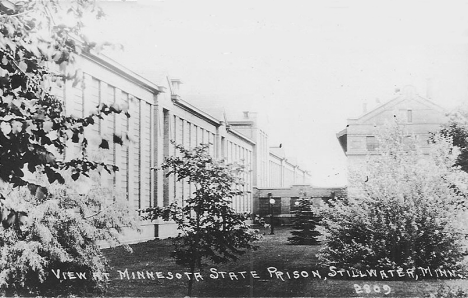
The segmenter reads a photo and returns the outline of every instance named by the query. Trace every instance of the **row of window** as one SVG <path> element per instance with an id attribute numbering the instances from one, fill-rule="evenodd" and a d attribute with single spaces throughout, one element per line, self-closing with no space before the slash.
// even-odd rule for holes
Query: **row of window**
<path id="1" fill-rule="evenodd" d="M 135 208 L 147 208 L 157 204 L 154 195 L 155 181 L 152 177 L 152 169 L 155 163 L 153 132 L 155 122 L 153 108 L 153 104 L 138 98 L 122 90 L 86 74 L 86 89 L 79 84 L 75 87 L 67 86 L 57 92 L 59 98 L 64 98 L 67 93 L 66 104 L 66 112 L 81 117 L 86 116 L 101 103 L 111 104 L 115 103 L 128 105 L 131 117 L 127 118 L 124 114 L 111 114 L 99 120 L 85 132 L 89 135 L 94 135 L 98 143 L 101 136 L 110 140 L 113 134 L 128 133 L 132 141 L 126 146 L 116 145 L 109 141 L 109 150 L 95 149 L 99 143 L 92 144 L 88 151 L 89 157 L 119 166 L 119 171 L 112 175 L 103 173 L 103 183 L 120 191 L 124 197 L 130 200 Z M 172 140 L 189 148 L 203 143 L 210 144 L 209 150 L 211 155 L 220 158 L 226 158 L 227 162 L 236 162 L 243 163 L 246 167 L 246 171 L 243 175 L 245 185 L 243 186 L 244 194 L 233 200 L 233 207 L 240 212 L 251 212 L 252 202 L 252 177 L 253 147 L 244 146 L 237 136 L 231 135 L 223 136 L 217 141 L 215 127 L 211 130 L 196 125 L 190 121 L 177 115 L 172 115 L 168 110 L 163 110 L 163 133 L 161 139 L 163 143 L 163 155 L 167 156 L 177 153 L 171 144 Z M 185 181 L 178 182 L 174 180 L 169 183 L 166 178 L 162 186 L 163 192 L 163 205 L 168 205 L 170 201 L 177 200 L 184 201 L 193 191 L 192 185 Z M 261 179 L 267 179 L 269 168 L 267 135 L 261 131 L 258 142 L 259 170 Z M 63 157 L 69 159 L 78 157 L 79 149 L 77 144 L 70 143 Z M 289 174 L 287 181 L 294 181 L 294 174 Z M 262 182 L 265 186 L 267 181 Z"/>
<path id="2" fill-rule="evenodd" d="M 420 146 L 424 146 L 428 144 L 429 140 L 427 136 L 418 135 L 414 136 L 415 137 L 409 135 L 402 142 L 406 145 L 411 144 L 413 138 L 415 138 L 416 142 L 418 142 Z M 366 147 L 367 151 L 375 151 L 379 148 L 379 144 L 377 138 L 374 136 L 366 136 Z"/>
<path id="3" fill-rule="evenodd" d="M 152 105 L 98 79 L 87 76 L 87 88 L 85 89 L 79 84 L 71 89 L 69 93 L 70 97 L 66 99 L 66 112 L 80 117 L 86 116 L 101 103 L 111 104 L 115 103 L 128 105 L 131 118 L 127 117 L 123 114 L 109 114 L 102 119 L 98 119 L 95 125 L 86 128 L 85 134 L 90 137 L 90 144 L 87 153 L 92 160 L 101 160 L 106 163 L 117 165 L 120 170 L 113 174 L 102 171 L 102 184 L 119 190 L 122 196 L 132 200 L 134 208 L 145 208 L 154 205 L 151 199 L 152 187 L 151 175 L 152 159 L 151 153 L 152 147 L 151 133 L 152 121 Z M 128 146 L 115 145 L 111 140 L 114 133 L 119 134 L 127 132 L 132 141 Z M 79 145 L 69 142 L 64 158 L 69 159 L 79 157 L 80 150 Z M 97 149 L 101 136 L 109 141 L 109 149 Z M 66 87 L 62 92 L 57 92 L 58 96 L 63 98 Z"/>
<path id="4" fill-rule="evenodd" d="M 258 161 L 259 164 L 257 184 L 258 187 L 264 187 L 268 185 L 267 177 L 266 173 L 268 173 L 268 161 L 269 151 L 268 138 L 267 134 L 263 131 L 259 129 L 259 137 L 257 141 L 258 151 L 257 155 L 259 160 Z"/>
<path id="5" fill-rule="evenodd" d="M 168 156 L 174 154 L 179 154 L 174 147 L 170 145 L 172 139 L 176 144 L 180 144 L 187 148 L 192 148 L 201 144 L 209 144 L 209 152 L 213 157 L 217 157 L 218 143 L 215 132 L 196 125 L 190 121 L 177 115 L 171 115 L 168 110 L 164 110 L 164 135 L 163 140 L 164 156 Z M 245 193 L 244 195 L 237 197 L 233 199 L 233 208 L 240 212 L 250 212 L 252 195 L 250 191 L 252 186 L 251 161 L 252 163 L 252 151 L 232 141 L 222 137 L 220 141 L 221 149 L 219 158 L 225 158 L 228 163 L 237 162 L 246 165 L 246 170 L 242 177 L 245 183 L 242 189 Z M 181 204 L 194 192 L 194 186 L 186 181 L 177 181 L 177 177 L 165 178 L 165 185 L 163 193 L 163 203 L 166 207 L 172 201 L 176 201 Z"/>
<path id="6" fill-rule="evenodd" d="M 305 173 L 301 170 L 295 171 L 289 167 L 283 166 L 273 160 L 269 160 L 269 187 L 286 187 L 290 186 L 294 184 L 307 184 L 308 182 L 305 176 Z M 284 182 L 283 179 L 283 173 L 284 175 Z"/>

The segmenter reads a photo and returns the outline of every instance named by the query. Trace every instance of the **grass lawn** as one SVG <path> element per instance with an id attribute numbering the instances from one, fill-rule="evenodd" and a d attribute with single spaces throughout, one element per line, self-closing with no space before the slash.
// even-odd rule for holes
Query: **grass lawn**
<path id="1" fill-rule="evenodd" d="M 275 235 L 266 235 L 258 242 L 259 250 L 250 252 L 236 262 L 227 264 L 208 266 L 200 272 L 199 281 L 195 281 L 192 295 L 200 297 L 352 297 L 423 297 L 435 292 L 440 284 L 446 284 L 462 287 L 468 291 L 468 280 L 441 280 L 433 279 L 402 281 L 376 281 L 333 279 L 329 278 L 325 280 L 326 272 L 321 272 L 321 278 L 313 275 L 311 271 L 319 267 L 316 255 L 321 246 L 298 246 L 288 245 L 286 239 L 290 234 L 287 228 L 275 229 Z M 132 245 L 133 253 L 126 252 L 121 248 L 107 249 L 103 252 L 109 258 L 111 269 L 108 296 L 154 297 L 183 296 L 187 295 L 187 276 L 183 273 L 189 270 L 175 264 L 169 256 L 172 248 L 170 240 L 156 240 Z M 268 267 L 275 267 L 279 271 L 284 272 L 283 276 L 269 275 Z M 295 279 L 293 275 L 296 270 L 300 272 L 305 270 L 310 276 Z M 366 293 L 364 285 L 370 285 L 370 293 Z M 357 293 L 355 285 L 361 287 L 363 293 Z M 123 274 L 127 268 L 128 276 L 120 276 L 119 269 Z M 153 273 L 154 279 L 148 277 L 146 271 Z M 216 268 L 217 274 L 211 272 L 209 268 Z M 220 272 L 227 272 L 222 279 Z M 157 271 L 161 276 L 166 278 L 158 278 Z M 249 272 L 255 271 L 256 275 Z M 142 273 L 146 276 L 143 280 Z M 180 274 L 178 279 L 176 274 Z"/>

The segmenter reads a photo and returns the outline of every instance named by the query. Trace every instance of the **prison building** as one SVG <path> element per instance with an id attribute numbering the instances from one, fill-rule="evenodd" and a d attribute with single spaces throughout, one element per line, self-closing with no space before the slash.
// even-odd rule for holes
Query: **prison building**
<path id="1" fill-rule="evenodd" d="M 258 120 L 258 113 L 244 112 L 242 117 L 214 116 L 180 96 L 180 80 L 173 79 L 158 85 L 140 76 L 104 55 L 87 53 L 77 58 L 78 65 L 82 71 L 82 82 L 77 84 L 70 82 L 60 85 L 52 84 L 55 94 L 65 101 L 65 114 L 84 117 L 96 112 L 99 105 L 119 105 L 126 113 L 108 115 L 97 120 L 95 124 L 86 128 L 84 134 L 90 144 L 86 153 L 92 160 L 98 160 L 119 167 L 118 171 L 112 174 L 102 171 L 98 180 L 101 185 L 113 191 L 123 200 L 127 200 L 134 210 L 138 210 L 156 206 L 163 207 L 175 202 L 181 205 L 194 191 L 194 186 L 187 181 L 179 181 L 174 175 L 168 176 L 160 168 L 165 158 L 179 154 L 176 145 L 192 148 L 201 144 L 208 144 L 209 152 L 215 159 L 223 159 L 228 163 L 238 163 L 244 166 L 242 194 L 232 199 L 232 206 L 238 213 L 254 213 L 254 187 L 268 187 L 281 180 L 281 187 L 287 187 L 295 183 L 308 183 L 309 179 L 308 173 L 295 164 L 284 158 L 280 158 L 280 178 L 274 177 L 272 164 L 275 154 L 271 155 L 267 132 Z M 173 236 L 177 233 L 175 223 L 157 220 L 141 222 L 140 232 L 126 232 L 124 241 L 133 242 Z M 70 140 L 62 158 L 67 160 L 79 157 L 80 151 L 79 145 Z M 113 142 L 113 135 L 119 136 L 125 144 L 121 145 Z M 107 140 L 107 149 L 99 147 L 103 139 Z M 82 187 L 86 188 L 90 184 L 85 182 Z"/>
<path id="2" fill-rule="evenodd" d="M 427 149 L 430 133 L 438 131 L 441 125 L 447 122 L 446 111 L 441 107 L 437 105 L 430 100 L 419 95 L 413 86 L 405 86 L 396 97 L 386 102 L 380 103 L 374 108 L 368 111 L 366 104 L 363 108 L 363 113 L 360 117 L 353 119 L 348 119 L 346 128 L 336 134 L 338 140 L 346 156 L 349 170 L 353 170 L 364 164 L 368 156 L 379 156 L 377 135 L 380 129 L 386 124 L 396 121 L 403 127 L 408 136 L 414 136 L 423 151 Z"/>
<path id="3" fill-rule="evenodd" d="M 157 122 L 157 140 L 161 140 L 156 144 L 157 160 L 161 163 L 165 157 L 179 154 L 175 145 L 182 145 L 186 148 L 192 148 L 201 144 L 207 144 L 211 155 L 217 159 L 223 159 L 228 163 L 237 163 L 246 167 L 243 176 L 244 183 L 241 187 L 243 194 L 233 198 L 231 204 L 235 211 L 242 213 L 252 213 L 252 163 L 255 144 L 252 140 L 227 126 L 224 120 L 220 120 L 201 110 L 182 98 L 178 92 L 181 81 L 174 79 L 166 87 L 169 92 L 161 93 L 158 97 L 158 110 L 156 117 L 161 120 Z M 156 189 L 158 206 L 167 206 L 173 202 L 183 205 L 184 200 L 194 192 L 194 186 L 186 181 L 178 181 L 174 175 L 168 177 L 161 171 L 156 171 L 157 186 L 161 186 Z M 155 237 L 165 238 L 174 235 L 176 228 L 173 223 L 156 220 Z"/>
<path id="4" fill-rule="evenodd" d="M 269 169 L 268 167 L 269 174 L 269 178 L 267 187 L 272 188 L 285 188 L 290 187 L 293 185 L 306 185 L 311 183 L 311 179 L 310 175 L 308 171 L 301 168 L 295 160 L 291 158 L 287 158 L 284 151 L 282 147 L 270 147 L 269 152 Z M 266 187 L 257 187 L 261 189 Z"/>
<path id="5" fill-rule="evenodd" d="M 226 125 L 225 119 L 219 120 L 182 99 L 177 93 L 179 81 L 173 80 L 170 85 L 158 86 L 103 55 L 87 54 L 79 57 L 78 64 L 83 72 L 82 82 L 76 85 L 69 81 L 63 85 L 53 85 L 54 93 L 65 102 L 65 114 L 80 117 L 87 116 L 96 111 L 100 104 L 114 104 L 124 108 L 130 116 L 123 114 L 110 114 L 96 121 L 95 125 L 87 127 L 84 134 L 90 144 L 86 154 L 92 159 L 115 165 L 120 169 L 111 175 L 101 170 L 100 184 L 114 190 L 122 199 L 128 200 L 132 208 L 136 210 L 156 206 L 167 206 L 173 202 L 183 203 L 194 191 L 194 187 L 186 181 L 179 181 L 173 176 L 167 177 L 159 168 L 166 157 L 179 154 L 174 145 L 179 144 L 187 148 L 192 148 L 201 144 L 207 144 L 211 155 L 218 159 L 225 159 L 227 163 L 240 163 L 247 169 L 243 175 L 242 195 L 233 198 L 232 207 L 238 212 L 252 212 L 252 193 L 254 172 L 253 168 L 255 144 L 253 140 Z M 127 233 L 125 241 L 132 242 L 175 236 L 175 224 L 161 221 L 142 221 L 141 233 Z M 78 157 L 80 153 L 79 145 L 70 140 L 62 158 L 67 160 Z M 124 145 L 113 144 L 113 134 L 120 136 L 124 141 Z M 98 149 L 103 138 L 108 140 L 109 149 Z"/>

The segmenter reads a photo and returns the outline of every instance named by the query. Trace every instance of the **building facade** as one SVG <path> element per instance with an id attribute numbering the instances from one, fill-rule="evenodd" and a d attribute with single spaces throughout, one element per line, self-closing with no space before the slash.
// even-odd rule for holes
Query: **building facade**
<path id="1" fill-rule="evenodd" d="M 377 134 L 382 126 L 392 121 L 396 121 L 403 126 L 405 131 L 408 135 L 415 136 L 420 146 L 423 150 L 428 147 L 428 140 L 430 133 L 439 130 L 441 125 L 447 121 L 445 110 L 429 100 L 418 95 L 414 87 L 410 86 L 406 86 L 401 92 L 399 96 L 385 103 L 380 105 L 356 119 L 348 119 L 346 128 L 337 134 L 338 141 L 347 157 L 348 169 L 352 169 L 363 163 L 368 155 L 378 155 L 378 147 Z"/>
<path id="2" fill-rule="evenodd" d="M 266 131 L 262 126 L 262 122 L 257 113 L 244 112 L 242 118 L 231 121 L 229 121 L 229 126 L 256 141 L 256 147 L 254 150 L 254 159 L 253 166 L 255 175 L 253 181 L 253 204 L 252 213 L 261 217 L 265 216 L 265 206 L 274 208 L 278 213 L 276 217 L 277 219 L 281 218 L 281 223 L 288 223 L 292 214 L 288 206 L 291 198 L 297 196 L 296 189 L 298 185 L 303 187 L 310 188 L 311 177 L 308 171 L 300 167 L 294 159 L 286 156 L 284 149 L 281 144 L 279 147 L 270 147 L 268 139 L 268 135 Z M 275 193 L 276 197 L 274 206 L 265 205 L 269 198 L 263 196 L 269 193 Z"/>
<path id="3" fill-rule="evenodd" d="M 181 82 L 177 80 L 172 80 L 171 85 L 166 88 L 171 90 L 158 96 L 158 108 L 157 119 L 160 119 L 156 144 L 157 152 L 157 163 L 160 165 L 166 157 L 178 154 L 174 145 L 182 145 L 186 148 L 192 148 L 201 144 L 208 144 L 210 154 L 216 159 L 224 159 L 229 163 L 237 163 L 245 165 L 243 195 L 233 198 L 232 207 L 238 212 L 252 212 L 252 198 L 253 172 L 252 167 L 256 145 L 254 141 L 232 129 L 222 120 L 217 119 L 184 100 L 178 93 L 179 86 Z M 167 206 L 173 202 L 183 203 L 194 191 L 194 187 L 186 181 L 177 181 L 174 175 L 167 177 L 163 171 L 156 171 L 156 185 L 163 186 L 156 189 L 157 206 Z M 177 227 L 172 223 L 158 220 L 152 222 L 156 224 L 154 237 L 164 238 L 174 235 Z"/>
<path id="4" fill-rule="evenodd" d="M 311 177 L 308 171 L 302 168 L 293 160 L 287 158 L 284 151 L 282 147 L 269 147 L 269 156 L 268 165 L 269 177 L 267 187 L 285 188 L 294 185 L 306 185 L 311 183 Z"/>
<path id="5" fill-rule="evenodd" d="M 123 200 L 127 200 L 134 210 L 158 206 L 158 200 L 157 191 L 160 187 L 155 169 L 159 165 L 157 145 L 160 141 L 158 133 L 157 118 L 159 111 L 158 96 L 163 91 L 161 87 L 139 76 L 122 66 L 104 56 L 89 54 L 79 57 L 78 63 L 83 72 L 83 83 L 73 86 L 71 82 L 55 89 L 57 96 L 64 99 L 66 114 L 81 117 L 87 116 L 96 111 L 97 106 L 104 103 L 117 105 L 128 111 L 129 116 L 122 114 L 111 114 L 100 119 L 93 125 L 86 128 L 84 133 L 90 144 L 86 152 L 91 159 L 115 165 L 120 169 L 112 174 L 101 171 L 101 185 L 115 190 Z M 153 222 L 142 222 L 141 233 L 127 233 L 125 240 L 129 242 L 153 239 L 158 230 Z M 109 149 L 98 149 L 101 137 L 112 141 L 114 133 L 125 140 L 124 145 L 119 145 L 109 142 Z M 78 157 L 79 151 L 78 145 L 70 141 L 65 151 L 64 159 L 70 159 Z"/>
<path id="6" fill-rule="evenodd" d="M 100 104 L 118 105 L 126 110 L 131 117 L 122 114 L 111 114 L 97 121 L 95 125 L 86 128 L 85 135 L 90 143 L 88 155 L 93 159 L 116 165 L 120 170 L 112 174 L 102 173 L 101 184 L 115 190 L 136 210 L 157 206 L 167 206 L 173 202 L 183 203 L 184 199 L 190 196 L 194 188 L 186 181 L 177 181 L 174 176 L 167 177 L 159 168 L 166 157 L 178 154 L 174 145 L 179 144 L 187 148 L 192 148 L 201 144 L 208 144 L 210 153 L 215 158 L 243 164 L 246 169 L 244 176 L 244 194 L 233 199 L 232 206 L 237 212 L 253 213 L 253 188 L 258 184 L 267 186 L 269 182 L 269 162 L 270 158 L 267 133 L 251 118 L 230 122 L 225 118 L 219 119 L 194 106 L 179 95 L 180 80 L 173 80 L 164 85 L 156 85 L 103 55 L 87 54 L 79 57 L 78 63 L 83 72 L 83 83 L 75 86 L 68 82 L 62 86 L 54 86 L 55 95 L 64 100 L 66 114 L 81 117 L 86 116 L 95 111 Z M 156 238 L 165 238 L 176 234 L 176 227 L 172 222 L 156 221 L 142 221 L 140 232 L 126 232 L 125 241 L 130 242 L 142 241 Z M 109 142 L 109 149 L 97 149 L 102 137 L 112 141 L 114 134 L 125 140 L 124 145 L 119 145 Z M 63 158 L 70 159 L 77 157 L 80 151 L 77 145 L 70 141 Z"/>

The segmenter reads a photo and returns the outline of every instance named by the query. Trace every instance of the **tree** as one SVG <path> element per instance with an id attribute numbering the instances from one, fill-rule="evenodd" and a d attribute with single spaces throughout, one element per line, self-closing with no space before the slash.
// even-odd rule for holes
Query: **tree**
<path id="1" fill-rule="evenodd" d="M 439 131 L 431 135 L 431 141 L 435 142 L 438 135 L 440 135 L 450 140 L 452 145 L 457 148 L 460 152 L 454 164 L 454 166 L 458 167 L 462 170 L 468 173 L 468 122 L 466 117 L 468 116 L 468 111 L 461 109 L 458 111 L 450 114 L 448 123 L 444 124 Z M 468 193 L 462 190 L 456 185 L 451 185 L 450 187 L 461 196 L 463 196 L 465 200 L 459 200 L 459 206 L 463 208 L 468 208 Z"/>
<path id="2" fill-rule="evenodd" d="M 468 172 L 468 122 L 466 118 L 466 112 L 460 111 L 461 112 L 451 113 L 449 121 L 447 124 L 443 125 L 439 132 L 432 137 L 433 139 L 439 134 L 445 137 L 450 137 L 452 140 L 452 144 L 460 149 L 460 153 L 457 158 L 455 166 L 460 166 L 463 171 Z"/>
<path id="3" fill-rule="evenodd" d="M 106 115 L 128 111 L 125 106 L 100 104 L 95 112 L 86 117 L 66 116 L 64 108 L 64 102 L 52 94 L 53 87 L 62 85 L 67 81 L 73 81 L 73 85 L 82 84 L 82 72 L 75 64 L 77 56 L 96 47 L 96 44 L 90 43 L 81 32 L 83 27 L 82 17 L 89 11 L 99 17 L 103 14 L 95 5 L 93 0 L 77 0 L 64 2 L 59 0 L 15 1 L 1 0 L 0 5 L 0 82 L 0 179 L 15 186 L 23 186 L 31 184 L 24 177 L 26 172 L 34 173 L 38 171 L 46 175 L 50 183 L 57 181 L 63 184 L 64 180 L 61 170 L 69 169 L 74 180 L 98 168 L 103 168 L 110 172 L 116 170 L 115 166 L 88 159 L 86 151 L 89 143 L 84 129 Z M 81 146 L 82 156 L 69 160 L 60 159 L 69 141 Z M 102 140 L 100 147 L 107 148 L 109 140 Z M 115 142 L 122 143 L 121 137 L 114 136 Z"/>
<path id="4" fill-rule="evenodd" d="M 425 154 L 417 145 L 415 140 L 404 132 L 403 128 L 395 124 L 384 129 L 379 138 L 379 156 L 369 156 L 365 167 L 352 172 L 347 201 L 334 201 L 331 207 L 324 207 L 322 223 L 327 231 L 327 239 L 320 255 L 325 264 L 351 268 L 374 267 L 381 268 L 442 267 L 456 268 L 462 264 L 466 232 L 466 212 L 458 207 L 458 201 L 465 200 L 450 185 L 454 185 L 465 190 L 468 180 L 467 174 L 454 165 L 458 155 L 457 149 L 450 145 L 450 141 L 438 135 Z"/>
<path id="5" fill-rule="evenodd" d="M 319 244 L 317 238 L 320 234 L 316 229 L 317 222 L 317 218 L 312 210 L 312 205 L 311 201 L 307 198 L 300 198 L 297 202 L 299 203 L 298 208 L 295 212 L 295 217 L 294 222 L 292 228 L 296 230 L 291 232 L 292 236 L 288 238 L 288 242 L 292 244 L 301 244 L 306 245 Z"/>
<path id="6" fill-rule="evenodd" d="M 160 168 L 165 171 L 167 176 L 176 175 L 178 181 L 185 181 L 191 185 L 193 192 L 192 196 L 184 200 L 181 206 L 176 202 L 167 207 L 146 208 L 147 218 L 153 219 L 162 218 L 167 221 L 173 221 L 177 225 L 179 234 L 173 239 L 175 250 L 172 255 L 178 264 L 189 267 L 193 277 L 196 268 L 201 268 L 204 260 L 209 260 L 217 264 L 235 260 L 247 251 L 256 248 L 250 243 L 257 239 L 245 223 L 245 215 L 236 213 L 231 206 L 231 201 L 237 196 L 245 194 L 239 187 L 243 182 L 239 176 L 244 170 L 242 166 L 235 164 L 226 164 L 225 160 L 217 161 L 213 159 L 208 152 L 208 145 L 201 145 L 192 149 L 186 149 L 180 145 L 175 145 L 180 155 L 167 158 Z M 192 292 L 193 279 L 189 279 L 188 293 L 189 297 Z"/>
<path id="7" fill-rule="evenodd" d="M 117 170 L 115 166 L 97 161 L 89 155 L 86 128 L 109 114 L 127 112 L 126 106 L 100 104 L 93 113 L 85 117 L 78 117 L 65 114 L 64 101 L 54 95 L 54 89 L 70 81 L 75 86 L 82 83 L 82 72 L 76 65 L 78 55 L 96 48 L 81 32 L 84 25 L 81 19 L 88 13 L 101 17 L 102 11 L 96 7 L 93 0 L 79 0 L 65 1 L 53 0 L 19 1 L 0 0 L 0 212 L 1 217 L 0 240 L 2 251 L 0 262 L 0 288 L 8 294 L 40 295 L 54 295 L 58 293 L 75 293 L 79 288 L 66 282 L 53 281 L 52 269 L 96 271 L 101 272 L 105 266 L 98 244 L 99 240 L 118 241 L 117 232 L 128 226 L 134 226 L 132 217 L 124 203 L 119 202 L 115 195 L 96 186 L 89 192 L 78 191 L 74 181 L 92 177 L 94 170 L 104 169 L 110 172 Z M 79 157 L 65 160 L 63 155 L 69 143 L 76 143 L 81 152 Z M 114 136 L 112 140 L 101 139 L 100 148 L 108 148 L 109 142 L 122 143 L 122 136 Z M 89 290 L 100 286 L 101 281 L 89 281 L 86 286 Z"/>

